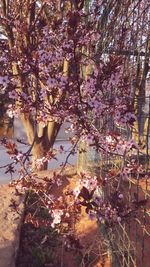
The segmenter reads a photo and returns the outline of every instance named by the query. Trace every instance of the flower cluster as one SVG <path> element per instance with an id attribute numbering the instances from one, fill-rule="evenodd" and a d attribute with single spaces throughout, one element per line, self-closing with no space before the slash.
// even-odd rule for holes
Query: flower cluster
<path id="1" fill-rule="evenodd" d="M 124 197 L 122 193 L 118 191 L 116 191 L 113 193 L 108 197 L 107 198 L 102 190 L 103 186 L 99 183 L 97 177 L 92 177 L 88 175 L 86 176 L 84 173 L 84 180 L 80 181 L 76 188 L 74 189 L 73 193 L 75 196 L 76 201 L 77 205 L 81 205 L 81 206 L 85 207 L 87 213 L 90 219 L 95 219 L 100 223 L 104 224 L 107 226 L 111 226 L 115 223 L 120 222 L 125 219 L 129 211 L 129 207 L 127 207 L 124 201 Z"/>

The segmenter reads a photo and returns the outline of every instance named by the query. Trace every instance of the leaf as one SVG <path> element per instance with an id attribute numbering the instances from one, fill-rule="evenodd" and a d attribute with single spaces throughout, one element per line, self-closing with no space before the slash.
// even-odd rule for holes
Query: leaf
<path id="1" fill-rule="evenodd" d="M 85 187 L 84 186 L 81 190 L 80 195 L 79 193 L 79 197 L 81 197 L 86 200 L 90 200 L 91 198 L 91 196 L 87 188 Z"/>
<path id="2" fill-rule="evenodd" d="M 64 146 L 60 145 L 60 148 L 63 152 L 64 150 Z"/>
<path id="3" fill-rule="evenodd" d="M 91 204 L 87 204 L 87 206 L 85 210 L 87 214 L 88 214 L 91 209 L 92 211 L 92 205 Z"/>

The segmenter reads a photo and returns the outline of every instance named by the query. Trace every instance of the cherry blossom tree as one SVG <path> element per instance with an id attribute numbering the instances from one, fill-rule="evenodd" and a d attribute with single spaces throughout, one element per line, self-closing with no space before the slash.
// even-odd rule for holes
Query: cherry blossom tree
<path id="1" fill-rule="evenodd" d="M 103 4 L 101 1 L 85 2 L 67 1 L 63 2 L 43 1 L 1 1 L 1 24 L 2 34 L 6 37 L 2 44 L 5 48 L 2 52 L 1 60 L 5 67 L 1 80 L 1 84 L 5 87 L 9 84 L 9 97 L 15 101 L 10 105 L 9 114 L 11 116 L 17 115 L 21 118 L 27 134 L 29 144 L 32 145 L 32 152 L 34 159 L 43 158 L 52 146 L 62 123 L 64 119 L 73 122 L 73 126 L 78 123 L 78 137 L 82 136 L 82 131 L 88 131 L 89 128 L 87 114 L 94 111 L 93 121 L 107 110 L 111 110 L 110 103 L 102 103 L 102 93 L 105 99 L 110 94 L 111 88 L 115 83 L 123 87 L 125 86 L 120 72 L 121 60 L 114 57 L 110 59 L 113 64 L 109 65 L 109 58 L 107 63 L 100 59 L 103 52 L 104 47 L 109 48 L 115 42 L 116 49 L 121 49 L 125 42 L 125 30 L 122 23 L 116 30 L 117 39 L 110 35 L 110 31 L 114 29 L 114 24 L 110 23 L 115 15 L 117 22 L 119 18 L 118 14 L 121 8 L 129 8 L 129 3 L 120 7 L 115 1 L 115 8 L 112 3 Z M 87 93 L 89 93 L 89 99 L 84 100 Z M 43 168 L 47 168 L 47 162 L 44 163 Z M 118 104 L 122 105 L 123 100 L 119 100 Z M 103 94 L 102 91 L 106 91 L 108 87 L 108 92 Z M 106 40 L 109 41 L 109 45 L 105 44 Z M 122 115 L 118 111 L 118 118 Z"/>
<path id="2" fill-rule="evenodd" d="M 6 37 L 1 41 L 1 58 L 4 68 L 0 77 L 0 84 L 12 101 L 8 110 L 9 116 L 16 116 L 20 117 L 24 125 L 33 156 L 33 169 L 40 163 L 40 169 L 46 169 L 48 160 L 55 156 L 52 150 L 57 134 L 62 124 L 66 121 L 71 123 L 70 129 L 73 133 L 72 143 L 74 148 L 80 140 L 84 140 L 88 144 L 94 146 L 99 153 L 116 154 L 124 158 L 132 149 L 138 149 L 136 142 L 122 137 L 117 130 L 118 126 L 127 127 L 132 131 L 136 119 L 134 105 L 134 97 L 136 92 L 143 95 L 145 94 L 144 84 L 148 73 L 149 43 L 149 29 L 147 21 L 148 15 L 147 11 L 149 7 L 148 1 L 104 1 L 100 0 L 86 1 L 48 1 L 19 0 L 9 1 L 1 0 L 1 34 Z M 18 152 L 14 144 L 4 141 L 4 145 L 16 162 L 20 162 L 23 166 L 28 156 Z M 93 187 L 80 183 L 80 193 L 74 196 L 84 198 L 87 204 L 95 190 L 96 182 L 92 182 Z M 99 210 L 95 200 L 94 213 L 102 214 L 106 205 L 111 216 L 114 208 L 110 203 L 103 204 Z M 59 223 L 63 212 L 58 208 L 59 202 L 52 215 L 54 219 L 53 225 Z M 141 60 L 139 77 L 136 76 L 137 60 L 145 55 L 145 61 Z M 121 177 L 127 176 L 128 171 L 124 165 L 120 172 Z M 122 197 L 119 191 L 115 197 L 117 206 Z M 115 221 L 120 220 L 119 211 L 114 210 Z M 91 214 L 91 208 L 89 203 L 86 210 Z M 49 206 L 48 198 L 45 202 Z M 124 217 L 125 211 L 121 209 Z"/>

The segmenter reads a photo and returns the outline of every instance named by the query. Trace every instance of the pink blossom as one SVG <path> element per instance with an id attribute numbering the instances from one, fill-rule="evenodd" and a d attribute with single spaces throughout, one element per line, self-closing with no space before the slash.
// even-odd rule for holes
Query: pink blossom
<path id="1" fill-rule="evenodd" d="M 54 209 L 53 211 L 52 209 L 52 214 L 53 222 L 51 224 L 52 227 L 54 227 L 61 222 L 61 218 L 63 214 L 63 211 L 59 209 Z"/>
<path id="2" fill-rule="evenodd" d="M 15 99 L 13 100 L 17 99 L 18 94 L 17 93 L 15 90 L 11 90 L 13 91 L 9 92 L 9 98 L 11 99 Z"/>
<path id="3" fill-rule="evenodd" d="M 3 87 L 7 86 L 8 85 L 10 81 L 8 76 L 0 76 L 0 84 L 4 86 Z"/>

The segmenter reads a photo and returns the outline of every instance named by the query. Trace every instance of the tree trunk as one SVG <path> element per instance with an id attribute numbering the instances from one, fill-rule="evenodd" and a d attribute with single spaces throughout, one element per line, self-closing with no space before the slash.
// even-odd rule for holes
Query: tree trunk
<path id="1" fill-rule="evenodd" d="M 33 124 L 35 123 L 30 116 L 26 116 L 22 113 L 21 119 L 25 129 L 27 136 L 28 141 L 31 146 L 32 150 L 32 170 L 35 171 L 46 170 L 48 167 L 48 162 L 46 159 L 47 154 L 49 150 L 53 147 L 55 141 L 61 125 L 54 121 L 48 123 L 44 128 L 40 125 L 36 126 Z"/>
<path id="2" fill-rule="evenodd" d="M 47 170 L 48 166 L 48 162 L 45 157 L 46 157 L 46 155 L 48 151 L 45 150 L 41 142 L 40 144 L 35 143 L 33 146 L 32 153 L 32 171 L 36 171 Z"/>

